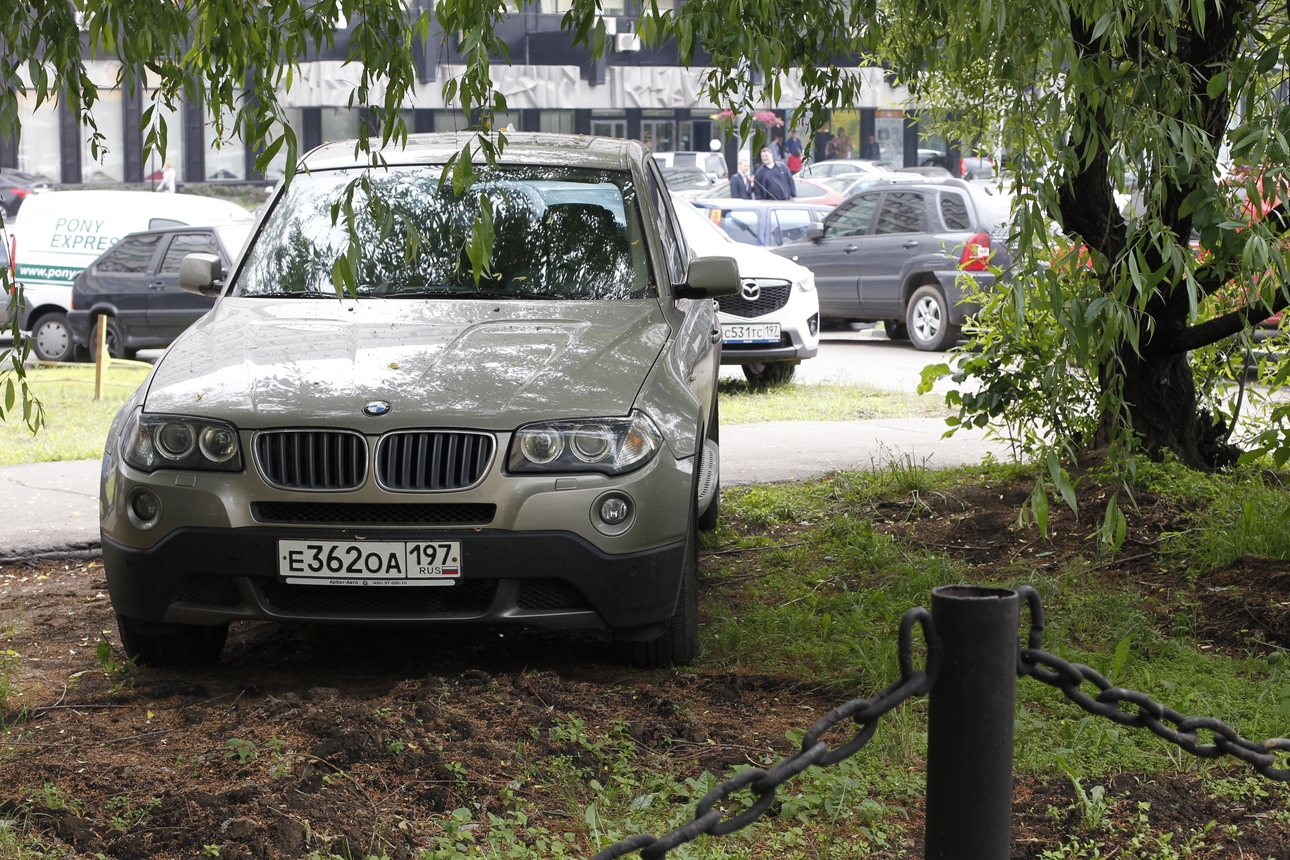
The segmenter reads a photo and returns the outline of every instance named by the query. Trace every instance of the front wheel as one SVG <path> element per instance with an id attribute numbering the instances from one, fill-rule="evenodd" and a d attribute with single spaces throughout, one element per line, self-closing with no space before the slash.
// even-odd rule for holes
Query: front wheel
<path id="1" fill-rule="evenodd" d="M 676 608 L 663 634 L 652 641 L 634 641 L 614 640 L 613 645 L 614 655 L 619 662 L 639 668 L 653 668 L 670 665 L 686 665 L 698 655 L 698 534 L 696 517 L 691 513 L 683 555 L 681 585 Z"/>
<path id="2" fill-rule="evenodd" d="M 911 297 L 907 310 L 906 321 L 910 340 L 918 349 L 928 351 L 941 351 L 953 347 L 959 338 L 960 328 L 950 322 L 948 305 L 940 289 L 932 285 L 925 285 L 918 288 Z"/>
<path id="3" fill-rule="evenodd" d="M 32 323 L 31 329 L 34 352 L 39 359 L 45 361 L 62 362 L 71 360 L 74 344 L 66 314 L 59 312 L 51 312 L 42 315 Z"/>
<path id="4" fill-rule="evenodd" d="M 119 322 L 116 317 L 103 315 L 95 318 L 95 322 L 89 329 L 90 344 L 89 349 L 91 361 L 97 361 L 98 347 L 98 340 L 97 323 L 99 319 L 105 320 L 107 325 L 107 332 L 106 337 L 108 354 L 111 358 L 120 359 L 133 359 L 137 354 L 135 350 L 125 348 L 125 338 Z"/>
<path id="5" fill-rule="evenodd" d="M 118 630 L 127 656 L 141 664 L 153 666 L 174 666 L 217 663 L 230 627 L 228 623 L 212 626 L 141 622 L 117 614 Z"/>
<path id="6" fill-rule="evenodd" d="M 698 530 L 707 532 L 716 529 L 719 520 L 720 498 L 720 487 L 719 456 L 716 461 L 715 474 L 710 477 L 716 484 L 712 491 L 713 495 L 707 509 L 698 518 Z M 719 447 L 719 406 L 715 401 L 706 438 Z M 701 463 L 704 455 L 702 448 L 698 453 Z"/>
<path id="7" fill-rule="evenodd" d="M 776 362 L 774 363 L 752 363 L 742 365 L 743 372 L 750 386 L 757 388 L 784 384 L 790 382 L 795 373 L 796 364 L 789 362 Z"/>

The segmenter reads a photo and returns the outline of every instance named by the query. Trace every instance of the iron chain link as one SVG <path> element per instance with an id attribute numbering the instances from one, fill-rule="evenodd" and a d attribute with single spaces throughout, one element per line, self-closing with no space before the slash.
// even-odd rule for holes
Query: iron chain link
<path id="1" fill-rule="evenodd" d="M 865 746 L 874 735 L 880 718 L 906 700 L 928 693 L 939 675 L 942 659 L 942 646 L 928 610 L 918 607 L 905 612 L 900 624 L 898 646 L 901 677 L 871 699 L 854 699 L 835 708 L 819 720 L 804 736 L 797 754 L 781 761 L 768 770 L 749 769 L 719 784 L 699 801 L 693 820 L 661 837 L 645 834 L 632 836 L 598 852 L 591 860 L 610 860 L 638 850 L 643 860 L 657 860 L 676 847 L 706 834 L 720 836 L 745 828 L 773 806 L 778 787 L 813 765 L 828 766 L 849 758 Z M 718 804 L 746 787 L 756 799 L 748 809 L 726 821 Z M 851 740 L 835 750 L 830 750 L 822 737 L 829 729 L 849 719 L 859 727 Z M 912 632 L 915 622 L 921 626 L 927 650 L 926 670 L 914 670 Z"/>
<path id="2" fill-rule="evenodd" d="M 1095 670 L 1085 665 L 1072 663 L 1040 649 L 1045 624 L 1041 599 L 1033 587 L 1023 586 L 1016 590 L 1026 600 L 1030 610 L 1031 624 L 1027 646 L 1019 651 L 1018 674 L 1036 679 L 1061 690 L 1065 696 L 1090 714 L 1107 718 L 1123 726 L 1147 728 L 1158 736 L 1201 758 L 1213 758 L 1229 755 L 1250 764 L 1263 776 L 1273 780 L 1290 782 L 1290 769 L 1277 769 L 1275 751 L 1290 752 L 1290 739 L 1274 738 L 1258 743 L 1242 738 L 1236 730 L 1216 718 L 1204 717 L 1187 717 L 1140 692 L 1117 687 Z M 1213 744 L 1201 744 L 1198 734 L 1201 729 L 1213 734 Z M 1091 697 L 1080 689 L 1084 682 L 1092 683 L 1100 692 Z M 1122 703 L 1136 706 L 1136 713 L 1122 708 Z"/>

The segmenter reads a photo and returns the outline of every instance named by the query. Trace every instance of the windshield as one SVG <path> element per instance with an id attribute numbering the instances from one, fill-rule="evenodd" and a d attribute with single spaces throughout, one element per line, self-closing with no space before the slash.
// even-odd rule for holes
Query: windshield
<path id="1" fill-rule="evenodd" d="M 720 256 L 729 254 L 728 246 L 734 243 L 727 234 L 715 225 L 707 214 L 710 210 L 701 210 L 680 197 L 673 195 L 673 208 L 687 243 L 701 255 L 713 255 Z"/>
<path id="2" fill-rule="evenodd" d="M 371 199 L 358 187 L 353 198 L 354 226 L 360 239 L 356 282 L 359 297 L 462 297 L 608 300 L 655 297 L 633 184 L 628 172 L 554 167 L 484 168 L 475 184 L 461 196 L 453 195 L 450 184 L 439 192 L 440 166 L 374 169 L 351 169 L 297 174 L 256 239 L 239 274 L 235 295 L 257 297 L 335 295 L 331 269 L 350 244 L 343 213 L 334 227 L 331 212 L 342 201 L 348 184 L 366 175 L 370 179 Z M 479 217 L 486 197 L 493 213 L 493 240 L 487 275 L 476 286 L 467 253 L 472 223 Z"/>

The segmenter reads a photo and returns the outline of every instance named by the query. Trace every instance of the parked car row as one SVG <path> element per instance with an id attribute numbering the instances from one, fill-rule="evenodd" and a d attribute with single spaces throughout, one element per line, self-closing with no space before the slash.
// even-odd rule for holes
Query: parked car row
<path id="1" fill-rule="evenodd" d="M 178 290 L 178 267 L 182 249 L 199 246 L 205 250 L 217 249 L 231 262 L 254 222 L 250 213 L 233 202 L 192 195 L 106 190 L 79 190 L 42 194 L 26 199 L 13 223 L 10 251 L 16 279 L 23 285 L 23 305 L 20 311 L 9 303 L 8 313 L 18 312 L 20 329 L 31 332 L 35 357 L 49 362 L 88 359 L 90 339 L 87 333 L 100 313 L 109 317 L 109 347 L 118 358 L 140 348 L 164 346 L 177 336 L 179 319 L 191 324 L 210 304 L 198 307 Z M 190 227 L 204 229 L 172 235 L 166 230 Z M 147 232 L 123 244 L 123 237 Z"/>
<path id="2" fill-rule="evenodd" d="M 958 342 L 963 322 L 976 308 L 964 300 L 967 287 L 965 272 L 982 288 L 993 284 L 997 270 L 1007 269 L 1011 260 L 1005 241 L 1011 201 L 1000 185 L 952 178 L 942 166 L 899 172 L 867 160 L 827 160 L 807 168 L 830 191 L 844 198 L 835 208 L 815 204 L 815 198 L 792 201 L 760 201 L 701 196 L 689 201 L 733 243 L 766 249 L 811 271 L 822 320 L 882 322 L 890 339 L 907 341 L 920 350 L 945 350 Z"/>

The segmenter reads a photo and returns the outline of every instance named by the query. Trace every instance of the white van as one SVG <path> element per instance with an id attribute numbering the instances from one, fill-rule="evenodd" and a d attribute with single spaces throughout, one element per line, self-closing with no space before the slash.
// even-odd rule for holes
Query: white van
<path id="1" fill-rule="evenodd" d="M 81 190 L 34 195 L 23 203 L 12 229 L 16 281 L 23 287 L 24 305 L 19 328 L 32 333 L 34 353 L 42 360 L 64 361 L 73 359 L 74 345 L 66 314 L 70 304 L 74 279 L 84 268 L 123 237 L 132 232 L 169 227 L 251 224 L 254 217 L 242 207 L 229 201 L 184 194 L 169 194 L 137 191 Z"/>

